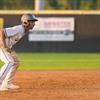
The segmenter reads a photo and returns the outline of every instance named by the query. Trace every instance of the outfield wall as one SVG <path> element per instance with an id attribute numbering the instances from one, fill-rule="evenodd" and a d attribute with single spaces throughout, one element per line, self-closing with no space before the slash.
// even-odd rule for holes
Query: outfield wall
<path id="1" fill-rule="evenodd" d="M 38 17 L 42 17 L 44 18 L 49 17 L 53 18 L 51 17 L 61 17 L 59 18 L 64 17 L 74 17 L 75 19 L 75 40 L 71 42 L 65 41 L 53 41 L 49 42 L 51 41 L 34 42 L 29 42 L 28 39 L 28 34 L 26 37 L 25 36 L 23 40 L 15 46 L 15 49 L 20 52 L 100 52 L 100 14 L 63 14 L 65 13 L 59 14 L 60 13 L 56 14 L 53 14 L 55 13 L 51 14 L 47 13 L 48 14 L 44 13 L 46 14 L 40 13 L 36 13 L 35 15 Z M 3 18 L 4 20 L 4 27 L 9 27 L 15 25 L 20 24 L 20 18 L 22 14 L 0 14 L 0 18 Z"/>

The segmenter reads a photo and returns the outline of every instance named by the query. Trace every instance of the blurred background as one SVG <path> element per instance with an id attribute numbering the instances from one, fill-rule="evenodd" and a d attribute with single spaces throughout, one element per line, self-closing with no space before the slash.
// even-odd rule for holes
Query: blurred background
<path id="1" fill-rule="evenodd" d="M 20 53 L 48 53 L 64 53 L 68 54 L 75 53 L 75 54 L 79 53 L 83 54 L 83 53 L 87 54 L 91 53 L 92 54 L 87 56 L 81 55 L 77 55 L 79 56 L 73 55 L 71 59 L 70 59 L 70 55 L 65 55 L 69 57 L 67 58 L 64 57 L 66 56 L 62 56 L 62 59 L 67 59 L 63 62 L 61 62 L 60 69 L 62 66 L 62 64 L 64 64 L 63 66 L 75 66 L 75 64 L 80 64 L 79 66 L 90 66 L 97 66 L 97 68 L 100 68 L 100 0 L 1 0 L 0 3 L 0 28 L 9 27 L 16 25 L 21 24 L 21 23 L 20 19 L 23 14 L 27 13 L 31 13 L 35 15 L 39 20 L 36 24 L 35 28 L 28 33 L 15 47 L 16 51 Z M 53 66 L 55 66 L 55 63 L 50 60 L 45 63 L 42 62 L 36 61 L 39 62 L 41 65 L 49 67 L 47 66 L 52 62 Z M 72 63 L 68 60 L 69 59 L 73 61 L 73 65 L 69 65 Z M 79 62 L 77 62 L 81 57 L 83 59 Z M 86 57 L 88 57 L 87 58 L 86 62 L 84 62 Z M 22 56 L 24 54 L 20 55 L 22 54 L 19 55 L 24 59 Z M 36 56 L 38 55 L 34 55 L 33 60 Z M 61 57 L 58 54 L 57 58 Z M 77 59 L 76 63 L 74 60 Z M 46 61 L 47 57 L 46 55 L 46 59 L 44 58 Z M 88 60 L 92 59 L 90 62 Z M 84 63 L 86 65 L 81 65 Z M 53 59 L 52 57 L 49 59 Z M 28 61 L 26 62 L 30 62 L 32 61 Z M 41 59 L 43 59 L 42 56 Z M 58 62 L 60 61 L 59 59 Z"/>
<path id="2" fill-rule="evenodd" d="M 39 22 L 37 22 L 36 28 L 33 30 L 15 47 L 17 51 L 22 52 L 100 52 L 100 27 L 100 0 L 3 0 L 1 1 L 0 2 L 0 28 L 13 26 L 21 23 L 20 21 L 20 17 L 25 13 L 30 13 L 34 14 L 39 18 Z"/>

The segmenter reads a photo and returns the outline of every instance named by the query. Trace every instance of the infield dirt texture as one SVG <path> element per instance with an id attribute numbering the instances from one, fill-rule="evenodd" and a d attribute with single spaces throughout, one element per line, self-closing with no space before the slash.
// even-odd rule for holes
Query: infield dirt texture
<path id="1" fill-rule="evenodd" d="M 100 100 L 100 70 L 85 70 L 83 71 L 19 71 L 17 72 L 15 77 L 14 80 L 17 85 L 20 85 L 20 89 L 16 90 L 11 90 L 7 92 L 0 92 L 0 100 Z"/>

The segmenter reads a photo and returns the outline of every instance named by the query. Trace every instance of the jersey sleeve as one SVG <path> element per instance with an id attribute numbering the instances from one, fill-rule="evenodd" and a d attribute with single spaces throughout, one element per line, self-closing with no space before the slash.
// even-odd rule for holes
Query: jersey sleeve
<path id="1" fill-rule="evenodd" d="M 9 28 L 5 28 L 5 33 L 6 37 L 11 37 L 19 33 L 24 33 L 24 29 L 23 29 L 22 25 L 18 25 L 18 26 L 11 27 Z"/>

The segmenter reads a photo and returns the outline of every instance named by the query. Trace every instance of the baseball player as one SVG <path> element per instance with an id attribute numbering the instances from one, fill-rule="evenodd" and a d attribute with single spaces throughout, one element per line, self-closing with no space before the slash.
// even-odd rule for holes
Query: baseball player
<path id="1" fill-rule="evenodd" d="M 17 89 L 20 87 L 14 84 L 13 83 L 13 78 L 18 67 L 20 63 L 16 55 L 16 53 L 13 48 L 13 44 L 14 46 L 26 33 L 35 26 L 35 22 L 39 20 L 33 15 L 31 14 L 24 14 L 21 18 L 21 25 L 13 26 L 15 27 L 5 28 L 0 30 L 0 60 L 4 62 L 4 64 L 1 68 L 0 73 L 0 91 L 6 91 L 10 89 Z"/>

